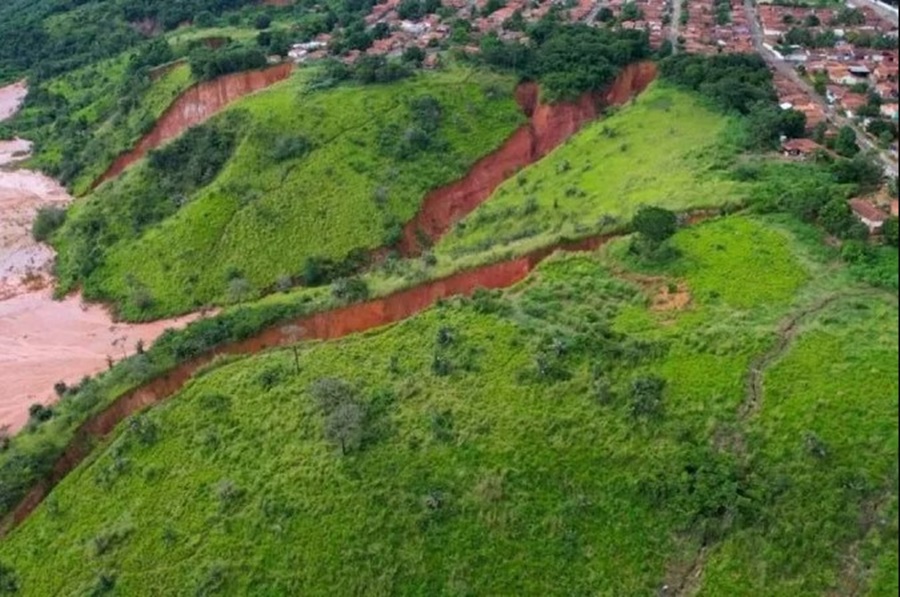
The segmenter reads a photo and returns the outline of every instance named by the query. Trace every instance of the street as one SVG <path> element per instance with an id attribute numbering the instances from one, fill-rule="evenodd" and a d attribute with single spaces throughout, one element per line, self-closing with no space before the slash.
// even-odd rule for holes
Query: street
<path id="1" fill-rule="evenodd" d="M 770 66 L 797 84 L 809 97 L 813 101 L 821 106 L 826 116 L 827 120 L 837 127 L 850 126 L 855 133 L 858 145 L 864 150 L 873 152 L 883 164 L 885 175 L 891 177 L 897 177 L 898 167 L 888 154 L 880 149 L 861 129 L 857 124 L 837 112 L 824 98 L 817 94 L 810 84 L 797 73 L 793 66 L 780 59 L 763 45 L 763 37 L 754 0 L 744 0 L 744 6 L 751 30 L 754 46 L 758 52 Z M 874 4 L 865 0 L 869 4 Z M 896 24 L 896 15 L 894 20 Z"/>

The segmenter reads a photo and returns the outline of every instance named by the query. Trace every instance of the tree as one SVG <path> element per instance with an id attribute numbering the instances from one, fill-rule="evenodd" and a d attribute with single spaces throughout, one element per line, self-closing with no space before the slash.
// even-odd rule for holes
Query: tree
<path id="1" fill-rule="evenodd" d="M 662 243 L 674 234 L 677 228 L 677 216 L 672 212 L 662 208 L 650 206 L 640 207 L 632 221 L 632 225 L 634 229 L 645 241 L 651 245 L 656 246 Z"/>
<path id="2" fill-rule="evenodd" d="M 0 594 L 13 594 L 19 592 L 19 580 L 14 570 L 10 567 L 1 562 L 0 563 Z"/>
<path id="3" fill-rule="evenodd" d="M 254 24 L 256 29 L 261 30 L 267 29 L 270 25 L 272 20 L 270 16 L 266 14 L 261 14 L 256 17 Z"/>
<path id="4" fill-rule="evenodd" d="M 402 58 L 403 62 L 416 65 L 416 66 L 421 65 L 425 58 L 425 51 L 417 46 L 410 46 L 403 51 Z"/>
<path id="5" fill-rule="evenodd" d="M 309 391 L 319 408 L 325 416 L 324 433 L 326 439 L 340 445 L 342 454 L 357 448 L 361 445 L 364 435 L 364 425 L 366 418 L 366 409 L 357 397 L 355 389 L 346 381 L 338 378 L 327 377 L 318 379 L 310 386 Z"/>
<path id="6" fill-rule="evenodd" d="M 853 157 L 859 152 L 859 148 L 856 143 L 856 135 L 851 126 L 846 125 L 841 127 L 835 140 L 835 151 L 839 154 L 846 157 Z"/>
<path id="7" fill-rule="evenodd" d="M 512 15 L 503 22 L 503 28 L 508 31 L 524 31 L 527 27 L 527 23 L 524 18 L 521 10 L 515 10 Z"/>
<path id="8" fill-rule="evenodd" d="M 844 239 L 853 229 L 856 220 L 848 204 L 844 199 L 836 198 L 828 202 L 822 209 L 819 216 L 820 223 L 827 232 Z"/>
<path id="9" fill-rule="evenodd" d="M 362 444 L 364 428 L 365 412 L 362 406 L 356 402 L 345 402 L 326 417 L 325 426 L 325 435 L 328 440 L 340 444 L 342 455 L 357 448 Z"/>
<path id="10" fill-rule="evenodd" d="M 896 217 L 892 217 L 884 222 L 882 230 L 884 244 L 898 248 L 898 235 L 900 235 L 900 220 Z"/>
<path id="11" fill-rule="evenodd" d="M 766 102 L 756 102 L 748 115 L 748 129 L 751 146 L 756 149 L 769 150 L 777 148 L 783 125 L 783 117 L 779 108 Z"/>
<path id="12" fill-rule="evenodd" d="M 305 334 L 303 328 L 297 325 L 288 325 L 281 328 L 282 334 L 291 345 L 295 363 L 296 374 L 300 375 L 299 347 L 299 343 Z"/>
<path id="13" fill-rule="evenodd" d="M 630 1 L 623 4 L 620 17 L 622 21 L 633 21 L 643 19 L 643 12 L 634 1 Z"/>
<path id="14" fill-rule="evenodd" d="M 606 23 L 614 20 L 615 16 L 613 10 L 607 6 L 603 6 L 597 13 L 596 20 L 602 22 Z"/>
<path id="15" fill-rule="evenodd" d="M 820 25 L 820 20 L 814 13 L 810 13 L 805 17 L 803 22 L 806 27 L 816 27 Z"/>
<path id="16" fill-rule="evenodd" d="M 482 17 L 486 17 L 495 12 L 506 5 L 506 0 L 487 0 L 481 12 Z"/>
<path id="17" fill-rule="evenodd" d="M 35 240 L 39 242 L 44 242 L 49 239 L 50 235 L 64 223 L 66 216 L 66 211 L 64 208 L 52 205 L 39 207 L 37 214 L 32 226 L 32 235 Z"/>
<path id="18" fill-rule="evenodd" d="M 386 38 L 391 35 L 390 26 L 385 22 L 378 22 L 373 26 L 371 33 L 373 38 L 377 40 Z"/>
<path id="19" fill-rule="evenodd" d="M 804 135 L 806 128 L 807 119 L 804 113 L 794 109 L 781 110 L 781 116 L 780 133 L 790 138 L 798 138 Z"/>

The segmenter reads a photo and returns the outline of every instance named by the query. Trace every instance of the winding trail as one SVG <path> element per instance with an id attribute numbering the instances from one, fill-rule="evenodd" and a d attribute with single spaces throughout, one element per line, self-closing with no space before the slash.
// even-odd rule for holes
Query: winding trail
<path id="1" fill-rule="evenodd" d="M 791 313 L 779 324 L 775 343 L 767 350 L 756 357 L 750 362 L 746 376 L 744 399 L 738 408 L 738 419 L 737 424 L 722 442 L 725 448 L 735 453 L 741 461 L 746 462 L 747 457 L 744 433 L 741 426 L 748 419 L 756 415 L 762 406 L 764 397 L 764 378 L 768 369 L 782 358 L 802 331 L 801 322 L 822 312 L 839 300 L 856 297 L 884 295 L 879 290 L 859 290 L 833 292 L 820 297 L 814 302 Z M 676 597 L 689 597 L 697 594 L 702 587 L 702 576 L 710 546 L 705 543 L 700 546 L 691 563 L 672 585 L 664 587 L 661 595 Z M 860 544 L 871 527 L 871 523 L 865 529 L 861 539 L 852 544 L 847 559 L 848 569 L 855 570 L 854 566 L 860 564 L 854 557 L 854 550 L 858 550 Z M 857 595 L 859 590 L 839 591 L 840 595 Z M 858 588 L 858 582 L 854 577 L 849 584 Z M 847 578 L 842 576 L 842 585 L 847 585 Z"/>
<path id="2" fill-rule="evenodd" d="M 834 293 L 822 297 L 813 304 L 791 314 L 780 324 L 775 344 L 768 350 L 751 361 L 747 375 L 745 397 L 739 408 L 738 417 L 741 422 L 754 415 L 758 412 L 762 404 L 764 392 L 763 381 L 767 369 L 781 358 L 801 331 L 800 323 L 806 318 L 820 312 L 841 298 L 853 295 L 850 293 Z"/>

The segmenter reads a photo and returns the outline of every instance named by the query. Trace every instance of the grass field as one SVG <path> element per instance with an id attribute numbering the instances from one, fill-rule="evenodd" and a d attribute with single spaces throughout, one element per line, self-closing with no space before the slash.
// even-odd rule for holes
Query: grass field
<path id="1" fill-rule="evenodd" d="M 79 594 L 106 587 L 128 594 L 236 592 L 257 593 L 650 594 L 664 584 L 679 585 L 685 570 L 699 561 L 701 594 L 817 595 L 839 587 L 848 553 L 875 570 L 861 592 L 879 595 L 896 586 L 897 346 L 897 305 L 888 295 L 854 283 L 845 269 L 809 250 L 803 239 L 773 221 L 734 216 L 680 231 L 673 240 L 681 256 L 662 267 L 633 261 L 623 239 L 594 254 L 561 256 L 544 263 L 528 281 L 506 292 L 450 301 L 390 328 L 337 341 L 300 346 L 298 373 L 290 348 L 223 363 L 199 376 L 173 401 L 125 424 L 112 442 L 63 481 L 33 516 L 0 545 L 0 559 L 27 593 Z M 327 419 L 312 397 L 314 383 L 329 376 L 347 380 L 365 413 L 361 443 L 347 453 L 323 437 Z M 745 410 L 747 375 L 753 361 L 773 354 L 763 373 L 763 395 L 755 409 Z M 692 299 L 673 311 L 654 307 L 653 299 L 673 285 Z M 858 517 L 876 500 L 888 524 L 860 531 Z M 779 351 L 779 329 L 788 318 L 798 321 L 795 337 Z M 660 401 L 650 386 L 665 379 Z M 836 299 L 816 310 L 823 296 Z"/>
<path id="2" fill-rule="evenodd" d="M 680 211 L 737 202 L 743 198 L 740 185 L 725 178 L 720 170 L 721 160 L 734 153 L 726 147 L 734 125 L 727 118 L 704 107 L 695 96 L 656 83 L 631 104 L 587 127 L 544 159 L 522 170 L 518 176 L 506 182 L 480 207 L 457 225 L 435 248 L 436 254 L 453 258 L 497 248 L 514 247 L 518 244 L 543 244 L 561 236 L 577 236 L 623 226 L 643 203 Z"/>
<path id="3" fill-rule="evenodd" d="M 82 282 L 86 297 L 115 301 L 126 318 L 147 318 L 187 311 L 210 302 L 230 302 L 229 283 L 237 277 L 247 282 L 242 300 L 273 286 L 280 277 L 299 276 L 308 257 L 342 259 L 352 250 L 378 247 L 393 242 L 402 224 L 414 215 L 427 190 L 463 176 L 470 164 L 496 147 L 524 120 L 512 96 L 512 78 L 453 68 L 448 72 L 427 74 L 390 86 L 345 87 L 306 93 L 304 74 L 236 103 L 206 126 L 215 128 L 232 116 L 240 123 L 230 128 L 238 140 L 232 154 L 212 183 L 188 194 L 177 211 L 151 227 L 128 230 L 127 197 L 145 185 L 141 168 L 133 169 L 74 208 L 55 243 L 60 253 L 59 270 L 62 290 Z M 84 278 L 84 232 L 93 220 L 126 222 L 111 232 L 102 231 L 89 250 L 99 265 Z M 152 299 L 152 306 L 140 308 L 134 302 L 134 279 Z M 172 197 L 159 199 L 171 206 Z"/>

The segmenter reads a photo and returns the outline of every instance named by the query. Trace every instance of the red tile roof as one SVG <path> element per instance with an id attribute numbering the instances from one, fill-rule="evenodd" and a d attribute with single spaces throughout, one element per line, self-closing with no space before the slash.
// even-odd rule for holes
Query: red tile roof
<path id="1" fill-rule="evenodd" d="M 852 199 L 850 202 L 851 209 L 860 217 L 873 222 L 882 222 L 887 219 L 887 215 L 880 209 L 869 201 L 862 199 Z"/>

